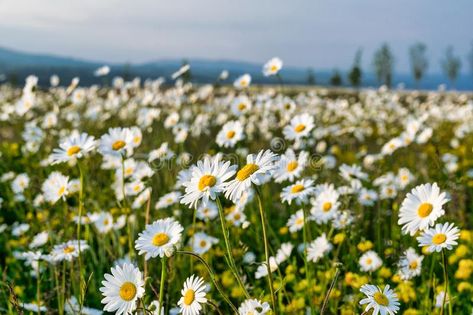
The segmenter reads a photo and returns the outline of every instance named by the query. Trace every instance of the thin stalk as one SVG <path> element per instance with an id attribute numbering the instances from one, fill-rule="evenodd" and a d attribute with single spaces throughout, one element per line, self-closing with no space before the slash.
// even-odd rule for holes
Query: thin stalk
<path id="1" fill-rule="evenodd" d="M 82 168 L 80 163 L 78 160 L 78 165 L 80 176 L 79 202 L 78 218 L 77 229 L 78 253 L 78 257 L 79 279 L 79 313 L 81 313 L 83 304 L 84 297 L 82 295 L 82 273 L 81 250 L 81 240 L 80 236 L 81 232 L 81 219 L 83 208 L 83 200 L 84 182 L 84 178 Z"/>
<path id="2" fill-rule="evenodd" d="M 178 253 L 191 256 L 199 260 L 206 268 L 209 275 L 217 290 L 221 295 L 222 297 L 229 305 L 235 313 L 239 313 L 237 309 L 230 300 L 225 294 L 222 289 L 218 283 L 214 273 L 208 263 L 199 255 L 192 252 L 184 251 L 177 251 L 177 254 Z"/>
<path id="3" fill-rule="evenodd" d="M 320 315 L 323 315 L 325 310 L 331 293 L 334 287 L 339 275 L 339 269 L 337 268 L 333 279 L 329 288 L 324 299 L 324 301 L 321 310 Z"/>
<path id="4" fill-rule="evenodd" d="M 226 249 L 227 253 L 227 259 L 231 270 L 238 283 L 243 290 L 246 297 L 246 299 L 250 297 L 241 279 L 238 274 L 235 262 L 234 262 L 231 245 L 228 238 L 228 232 L 226 226 L 225 217 L 224 215 L 222 206 L 219 198 L 217 197 L 216 199 L 218 207 L 221 225 L 221 227 L 224 239 Z"/>
<path id="5" fill-rule="evenodd" d="M 37 282 L 37 302 L 38 314 L 41 314 L 40 305 L 41 307 L 41 289 L 40 270 L 40 263 L 38 260 L 38 264 L 36 272 Z"/>
<path id="6" fill-rule="evenodd" d="M 309 267 L 307 256 L 307 248 L 308 244 L 307 229 L 308 223 L 307 218 L 306 211 L 307 210 L 303 209 L 303 218 L 304 222 L 303 227 L 303 231 L 304 255 L 304 266 L 307 280 L 309 289 L 310 288 L 312 288 L 312 278 L 311 273 Z M 310 293 L 309 296 L 309 306 L 311 315 L 315 314 L 315 311 L 312 306 L 310 302 Z"/>
<path id="7" fill-rule="evenodd" d="M 149 216 L 151 201 L 151 192 L 147 202 L 145 214 L 145 228 L 149 223 Z M 144 279 L 148 278 L 147 277 L 148 271 L 148 267 L 146 258 L 144 256 Z M 144 306 L 144 301 L 143 304 Z M 151 189 L 150 187 L 149 189 Z"/>
<path id="8" fill-rule="evenodd" d="M 166 274 L 166 261 L 167 257 L 165 256 L 161 258 L 162 265 L 161 274 L 160 286 L 159 297 L 159 306 L 158 315 L 161 315 L 161 311 L 163 306 L 164 286 Z"/>
<path id="9" fill-rule="evenodd" d="M 266 265 L 267 263 L 268 279 L 270 289 L 271 297 L 273 306 L 274 314 L 278 314 L 276 299 L 273 282 L 271 269 L 270 266 L 269 244 L 268 242 L 266 230 L 266 219 L 262 204 L 261 196 L 258 187 L 255 186 L 256 190 L 259 208 L 260 216 L 262 227 L 264 246 Z"/>
<path id="10" fill-rule="evenodd" d="M 442 253 L 441 251 L 442 257 L 443 270 L 445 286 L 444 289 L 444 295 L 441 308 L 440 314 L 443 315 L 445 307 L 447 296 L 449 297 L 449 315 L 452 315 L 452 302 L 450 296 L 450 291 L 448 279 L 447 264 L 445 252 L 445 249 L 442 249 Z"/>

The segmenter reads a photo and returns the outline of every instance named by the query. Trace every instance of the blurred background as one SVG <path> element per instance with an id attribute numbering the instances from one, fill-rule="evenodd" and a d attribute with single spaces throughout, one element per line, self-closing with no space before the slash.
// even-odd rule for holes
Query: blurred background
<path id="1" fill-rule="evenodd" d="M 257 84 L 278 84 L 277 78 L 265 78 L 261 72 L 262 64 L 272 57 L 278 56 L 285 62 L 281 77 L 285 84 L 367 87 L 375 87 L 383 84 L 411 89 L 438 89 L 440 85 L 448 89 L 473 90 L 473 0 L 444 1 L 416 0 L 381 1 L 377 0 L 289 1 L 223 1 L 211 0 L 151 1 L 32 0 L 26 1 L 0 0 L 0 82 L 22 85 L 28 74 L 37 74 L 41 85 L 48 85 L 50 76 L 57 73 L 63 85 L 67 85 L 73 77 L 78 76 L 82 85 L 107 82 L 105 78 L 121 76 L 127 79 L 138 77 L 143 79 L 165 77 L 169 82 L 171 74 L 184 64 L 191 64 L 186 77 L 196 83 L 213 83 L 223 70 L 229 70 L 227 82 L 244 73 L 250 73 Z M 94 71 L 105 64 L 111 68 L 106 74 L 94 75 Z"/>

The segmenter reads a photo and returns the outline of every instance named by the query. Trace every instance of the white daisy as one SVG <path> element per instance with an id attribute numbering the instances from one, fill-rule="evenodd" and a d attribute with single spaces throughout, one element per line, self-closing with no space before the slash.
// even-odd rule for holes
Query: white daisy
<path id="1" fill-rule="evenodd" d="M 443 249 L 451 250 L 454 246 L 458 244 L 456 241 L 459 237 L 460 231 L 453 223 L 447 223 L 442 224 L 440 223 L 435 225 L 435 227 L 424 230 L 421 234 L 417 239 L 420 247 L 428 246 L 428 252 L 439 252 Z"/>
<path id="2" fill-rule="evenodd" d="M 252 105 L 250 99 L 246 96 L 242 95 L 237 97 L 233 100 L 231 107 L 233 113 L 237 116 L 243 115 L 244 114 L 251 110 Z"/>
<path id="3" fill-rule="evenodd" d="M 51 153 L 52 164 L 55 164 L 64 162 L 68 162 L 78 158 L 82 158 L 86 154 L 94 149 L 96 145 L 96 140 L 91 136 L 86 133 L 81 133 L 75 132 L 65 139 L 59 144 L 59 148 L 54 149 L 52 155 Z"/>
<path id="4" fill-rule="evenodd" d="M 169 257 L 174 253 L 175 248 L 180 240 L 183 228 L 179 222 L 172 218 L 166 218 L 158 220 L 151 224 L 146 226 L 145 230 L 141 233 L 140 233 L 138 238 L 135 242 L 135 248 L 139 251 L 139 255 L 145 254 L 145 260 L 158 256 L 162 258 L 165 255 Z"/>
<path id="5" fill-rule="evenodd" d="M 177 191 L 173 192 L 171 192 L 162 196 L 157 202 L 155 205 L 155 209 L 157 209 L 157 210 L 166 208 L 174 204 L 178 203 L 181 196 L 181 193 Z"/>
<path id="6" fill-rule="evenodd" d="M 292 182 L 294 179 L 299 177 L 307 164 L 308 160 L 309 153 L 305 151 L 300 151 L 298 158 L 292 149 L 288 149 L 281 157 L 277 163 L 277 167 L 274 173 L 275 182 L 279 183 L 288 180 Z"/>
<path id="7" fill-rule="evenodd" d="M 263 71 L 264 76 L 270 76 L 278 74 L 278 73 L 281 69 L 283 65 L 283 63 L 281 59 L 277 57 L 273 57 L 275 58 L 272 58 L 264 64 L 262 73 Z"/>
<path id="8" fill-rule="evenodd" d="M 52 250 L 51 255 L 53 261 L 61 261 L 65 260 L 70 261 L 79 256 L 79 241 L 75 240 L 70 241 L 54 246 Z M 85 240 L 80 240 L 80 248 L 81 252 L 89 248 Z"/>
<path id="9" fill-rule="evenodd" d="M 405 233 L 409 232 L 412 237 L 417 231 L 425 229 L 433 225 L 438 218 L 444 214 L 443 205 L 449 201 L 445 193 L 440 193 L 440 190 L 436 183 L 432 184 L 431 183 L 420 185 L 411 190 L 407 195 L 403 202 L 399 211 L 399 217 L 398 224 L 403 225 L 401 230 Z"/>
<path id="10" fill-rule="evenodd" d="M 118 265 L 111 269 L 111 274 L 106 273 L 104 276 L 105 280 L 101 282 L 103 286 L 99 289 L 104 297 L 100 302 L 105 305 L 104 310 L 108 312 L 114 312 L 118 315 L 125 314 L 131 314 L 136 308 L 138 299 L 143 297 L 145 291 L 144 286 L 145 282 L 143 280 L 142 275 L 139 269 L 133 265 L 125 262 L 122 266 Z"/>
<path id="11" fill-rule="evenodd" d="M 314 128 L 314 119 L 310 114 L 305 113 L 305 114 L 298 115 L 292 118 L 289 125 L 283 128 L 283 133 L 286 139 L 291 140 L 297 140 L 309 135 L 310 131 Z"/>
<path id="12" fill-rule="evenodd" d="M 243 74 L 234 81 L 234 87 L 237 89 L 243 89 L 249 87 L 251 82 L 251 76 L 248 74 Z"/>
<path id="13" fill-rule="evenodd" d="M 201 232 L 196 232 L 191 238 L 191 246 L 193 251 L 198 254 L 201 255 L 205 253 L 210 249 L 213 244 L 217 244 L 219 240 L 217 238 L 210 236 L 205 233 Z"/>
<path id="14" fill-rule="evenodd" d="M 216 218 L 218 214 L 218 208 L 216 203 L 212 201 L 207 201 L 209 202 L 202 203 L 198 206 L 196 215 L 198 219 L 206 221 L 212 220 Z"/>
<path id="15" fill-rule="evenodd" d="M 383 290 L 379 287 L 369 284 L 365 284 L 360 288 L 360 292 L 366 295 L 367 297 L 358 302 L 362 305 L 368 304 L 365 309 L 365 314 L 371 309 L 373 309 L 372 315 L 377 315 L 379 314 L 384 315 L 388 314 L 392 315 L 396 314 L 399 309 L 400 304 L 396 294 L 390 287 L 389 285 L 386 285 Z"/>
<path id="16" fill-rule="evenodd" d="M 307 258 L 309 261 L 316 262 L 327 254 L 331 251 L 333 247 L 332 245 L 327 238 L 325 233 L 322 234 L 322 235 L 318 237 L 308 245 L 307 249 Z"/>
<path id="17" fill-rule="evenodd" d="M 191 277 L 187 278 L 181 291 L 182 296 L 178 302 L 178 306 L 179 306 L 183 315 L 196 315 L 201 313 L 202 308 L 202 304 L 207 303 L 206 294 L 206 285 L 203 279 L 197 276 L 193 275 Z"/>
<path id="18" fill-rule="evenodd" d="M 399 265 L 399 269 L 400 267 L 399 273 L 400 277 L 404 280 L 408 280 L 412 278 L 421 274 L 422 263 L 424 256 L 417 254 L 413 248 L 408 248 L 404 253 L 400 260 Z"/>
<path id="19" fill-rule="evenodd" d="M 129 128 L 110 128 L 107 133 L 100 138 L 99 151 L 102 155 L 109 155 L 118 157 L 126 155 L 128 150 L 129 152 L 132 148 L 132 134 Z"/>
<path id="20" fill-rule="evenodd" d="M 224 125 L 217 135 L 216 142 L 220 147 L 229 148 L 234 147 L 236 144 L 238 142 L 244 138 L 243 131 L 243 127 L 239 121 L 229 121 Z"/>
<path id="21" fill-rule="evenodd" d="M 365 253 L 360 257 L 359 262 L 361 270 L 365 272 L 371 272 L 375 271 L 380 267 L 382 266 L 382 261 L 381 259 L 376 252 L 375 252 L 371 250 Z"/>
<path id="22" fill-rule="evenodd" d="M 303 179 L 296 182 L 296 183 L 286 187 L 282 190 L 281 196 L 282 202 L 288 202 L 289 206 L 294 199 L 297 205 L 299 205 L 307 202 L 310 195 L 312 195 L 314 191 L 314 187 L 312 186 L 314 181 L 309 179 Z"/>
<path id="23" fill-rule="evenodd" d="M 302 209 L 300 210 L 299 210 L 295 213 L 291 215 L 286 225 L 287 226 L 288 226 L 290 232 L 292 233 L 296 232 L 300 230 L 304 227 L 304 214 Z"/>
<path id="24" fill-rule="evenodd" d="M 332 187 L 334 186 L 329 187 L 320 192 L 317 196 L 312 202 L 311 214 L 313 218 L 318 224 L 327 223 L 334 218 L 337 214 L 340 203 L 338 200 L 339 196 L 338 192 Z"/>
<path id="25" fill-rule="evenodd" d="M 44 183 L 42 184 L 42 188 L 44 199 L 49 202 L 53 204 L 57 202 L 60 198 L 65 199 L 68 194 L 68 180 L 69 178 L 65 176 L 58 172 L 52 172 L 48 177 Z"/>
<path id="26" fill-rule="evenodd" d="M 252 154 L 247 156 L 247 164 L 240 169 L 237 173 L 236 178 L 229 182 L 229 183 L 225 190 L 225 196 L 229 199 L 235 202 L 242 196 L 243 192 L 248 190 L 252 184 L 259 185 L 263 184 L 267 176 L 271 176 L 275 166 L 278 156 L 269 150 L 261 150 L 256 156 Z"/>
<path id="27" fill-rule="evenodd" d="M 192 166 L 192 176 L 189 181 L 183 183 L 185 190 L 185 195 L 181 198 L 181 203 L 188 205 L 193 208 L 197 207 L 199 202 L 207 202 L 210 200 L 215 200 L 218 193 L 221 193 L 225 188 L 228 183 L 226 181 L 235 174 L 236 166 L 231 166 L 229 161 L 226 162 L 220 161 L 220 155 L 218 155 L 213 158 L 206 157 L 203 161 L 198 161 L 196 166 Z"/>
<path id="28" fill-rule="evenodd" d="M 269 313 L 271 310 L 270 306 L 268 302 L 261 302 L 260 300 L 254 299 L 247 299 L 242 303 L 238 309 L 239 315 L 261 315 Z"/>

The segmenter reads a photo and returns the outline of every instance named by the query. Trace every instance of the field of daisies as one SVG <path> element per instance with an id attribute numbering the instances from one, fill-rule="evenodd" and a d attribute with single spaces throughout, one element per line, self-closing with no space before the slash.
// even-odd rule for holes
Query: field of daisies
<path id="1" fill-rule="evenodd" d="M 456 92 L 424 92 L 394 91 L 383 88 L 359 91 L 288 87 L 281 84 L 264 87 L 251 86 L 251 76 L 243 75 L 230 84 L 196 85 L 179 78 L 183 70 L 171 81 L 115 78 L 104 86 L 80 87 L 78 78 L 59 86 L 59 77 L 52 77 L 50 86 L 39 86 L 36 77 L 30 76 L 23 87 L 0 86 L 0 314 L 8 314 L 234 314 L 249 315 L 264 314 L 473 314 L 473 96 Z M 266 75 L 277 75 L 281 65 L 276 58 L 264 66 Z"/>

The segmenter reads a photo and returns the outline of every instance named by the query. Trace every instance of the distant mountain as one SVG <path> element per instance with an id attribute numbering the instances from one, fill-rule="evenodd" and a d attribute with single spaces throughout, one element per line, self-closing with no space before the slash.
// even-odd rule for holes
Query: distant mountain
<path id="1" fill-rule="evenodd" d="M 0 81 L 7 80 L 14 84 L 22 85 L 26 77 L 31 74 L 39 76 L 39 85 L 48 86 L 50 75 L 57 74 L 61 79 L 62 84 L 67 85 L 74 76 L 80 77 L 80 84 L 86 86 L 103 83 L 115 76 L 122 76 L 128 79 L 139 77 L 143 79 L 163 77 L 170 81 L 170 77 L 183 63 L 182 59 L 160 60 L 138 64 L 117 64 L 95 61 L 90 61 L 66 57 L 42 54 L 33 54 L 0 47 Z M 273 77 L 267 78 L 261 74 L 262 65 L 245 62 L 224 60 L 188 59 L 191 66 L 191 81 L 199 83 L 213 83 L 223 70 L 229 70 L 230 76 L 226 83 L 231 83 L 236 77 L 244 73 L 250 73 L 255 84 L 278 84 L 278 79 Z M 285 84 L 308 84 L 308 68 L 284 67 L 280 74 Z M 430 74 L 421 82 L 419 89 L 437 89 L 440 84 L 445 84 L 446 80 L 442 75 Z M 394 74 L 394 86 L 403 83 L 406 88 L 415 88 L 415 83 L 410 74 Z M 328 85 L 333 72 L 329 70 L 315 70 L 315 78 L 317 85 Z M 473 78 L 462 74 L 457 81 L 456 88 L 460 90 L 471 90 L 473 86 Z M 111 71 L 107 78 L 98 78 L 93 75 L 94 70 L 105 64 L 111 66 Z M 363 86 L 377 86 L 376 78 L 370 73 L 363 73 Z M 342 72 L 344 85 L 347 85 L 346 74 Z"/>

